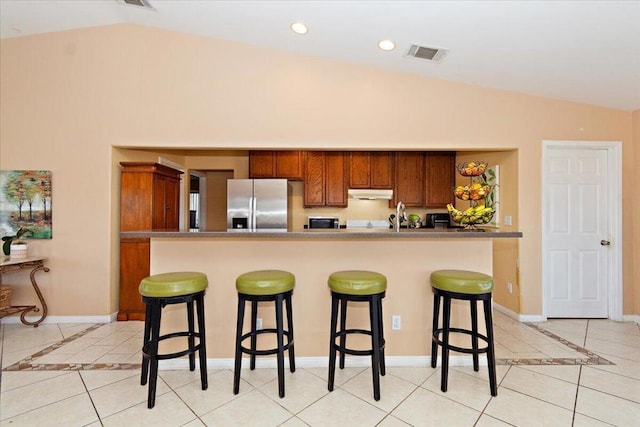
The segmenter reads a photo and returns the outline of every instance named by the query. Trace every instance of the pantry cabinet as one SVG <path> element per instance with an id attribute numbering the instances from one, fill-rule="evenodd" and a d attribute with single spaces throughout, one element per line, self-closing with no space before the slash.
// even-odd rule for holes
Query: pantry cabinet
<path id="1" fill-rule="evenodd" d="M 179 192 L 181 172 L 161 164 L 148 162 L 121 162 L 120 231 L 158 230 L 179 230 Z M 145 307 L 138 292 L 140 280 L 149 275 L 149 258 L 150 244 L 149 239 L 133 238 L 120 238 L 120 290 L 118 320 L 143 320 L 145 316 Z"/>

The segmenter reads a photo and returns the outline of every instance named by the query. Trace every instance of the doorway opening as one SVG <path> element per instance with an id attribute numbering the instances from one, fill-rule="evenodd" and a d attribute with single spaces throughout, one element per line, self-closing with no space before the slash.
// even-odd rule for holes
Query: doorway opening
<path id="1" fill-rule="evenodd" d="M 189 170 L 190 175 L 189 180 L 190 185 L 189 192 L 189 230 L 212 231 L 225 231 L 227 228 L 227 180 L 234 178 L 234 170 Z"/>

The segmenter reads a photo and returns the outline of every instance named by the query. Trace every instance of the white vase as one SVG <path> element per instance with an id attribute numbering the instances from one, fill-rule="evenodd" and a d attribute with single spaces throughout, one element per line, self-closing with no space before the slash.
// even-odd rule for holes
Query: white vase
<path id="1" fill-rule="evenodd" d="M 10 254 L 10 258 L 13 259 L 17 259 L 26 258 L 28 255 L 28 245 L 25 243 L 21 244 L 13 244 L 11 245 Z"/>

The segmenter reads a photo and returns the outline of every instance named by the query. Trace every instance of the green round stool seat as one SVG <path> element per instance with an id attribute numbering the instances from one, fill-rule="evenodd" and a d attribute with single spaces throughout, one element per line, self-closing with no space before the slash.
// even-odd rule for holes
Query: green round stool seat
<path id="1" fill-rule="evenodd" d="M 331 290 L 340 294 L 355 295 L 369 295 L 378 294 L 386 291 L 387 285 L 387 278 L 382 274 L 370 271 L 358 270 L 349 270 L 331 273 L 328 280 L 328 285 Z"/>
<path id="2" fill-rule="evenodd" d="M 236 288 L 238 292 L 242 294 L 259 296 L 260 295 L 275 295 L 293 290 L 295 285 L 295 276 L 290 272 L 279 270 L 259 270 L 242 274 L 236 278 Z"/>
<path id="3" fill-rule="evenodd" d="M 462 270 L 438 270 L 431 273 L 431 283 L 434 288 L 444 291 L 465 294 L 477 295 L 482 294 L 491 293 L 494 285 L 493 279 L 491 276 L 478 272 Z"/>
<path id="4" fill-rule="evenodd" d="M 173 272 L 154 275 L 144 278 L 140 283 L 139 288 L 139 292 L 143 297 L 160 298 L 167 298 L 192 294 L 206 290 L 208 286 L 207 278 L 205 274 L 197 272 Z"/>

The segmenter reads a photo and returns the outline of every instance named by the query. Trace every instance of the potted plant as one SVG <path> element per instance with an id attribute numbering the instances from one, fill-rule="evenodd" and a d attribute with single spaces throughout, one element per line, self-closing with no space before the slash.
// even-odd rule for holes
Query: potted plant
<path id="1" fill-rule="evenodd" d="M 16 258 L 25 257 L 27 256 L 27 245 L 26 241 L 21 238 L 32 231 L 27 228 L 21 227 L 17 232 L 15 236 L 6 236 L 2 237 L 3 245 L 3 251 L 5 255 L 10 255 L 13 249 L 15 259 Z"/>

